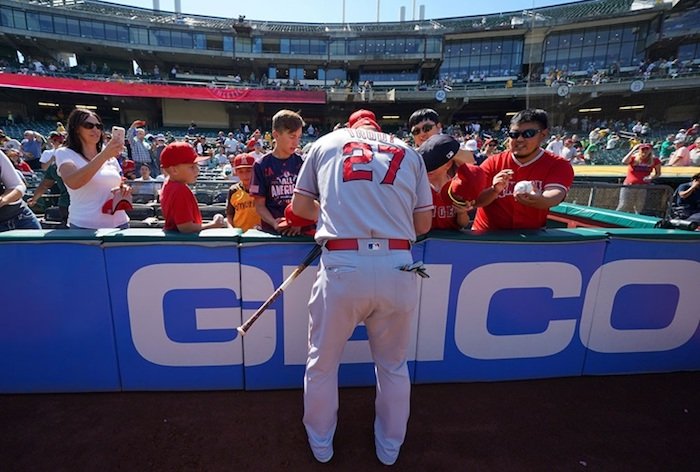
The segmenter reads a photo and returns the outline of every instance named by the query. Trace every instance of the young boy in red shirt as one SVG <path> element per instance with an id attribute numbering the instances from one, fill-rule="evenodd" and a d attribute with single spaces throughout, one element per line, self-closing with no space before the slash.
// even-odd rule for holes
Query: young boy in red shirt
<path id="1" fill-rule="evenodd" d="M 161 196 L 161 206 L 165 221 L 164 230 L 174 230 L 183 233 L 194 233 L 204 229 L 228 227 L 223 214 L 217 214 L 210 223 L 202 224 L 202 217 L 195 196 L 187 185 L 195 182 L 199 173 L 199 162 L 210 158 L 207 156 L 198 156 L 193 147 L 188 142 L 174 142 L 165 147 L 161 154 L 161 166 L 167 171 L 169 178 L 168 184 L 163 188 Z"/>

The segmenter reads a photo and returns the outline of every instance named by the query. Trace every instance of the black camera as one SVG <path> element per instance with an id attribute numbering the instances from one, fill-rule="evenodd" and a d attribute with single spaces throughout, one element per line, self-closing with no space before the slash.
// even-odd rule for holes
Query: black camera
<path id="1" fill-rule="evenodd" d="M 690 231 L 695 231 L 698 227 L 698 222 L 687 220 L 674 218 L 672 219 L 664 219 L 659 221 L 655 226 L 656 228 L 671 229 L 676 229 Z"/>

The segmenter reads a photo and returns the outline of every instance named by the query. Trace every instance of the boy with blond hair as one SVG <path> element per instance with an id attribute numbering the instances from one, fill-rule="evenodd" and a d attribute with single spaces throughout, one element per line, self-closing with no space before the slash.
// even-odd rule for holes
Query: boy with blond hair
<path id="1" fill-rule="evenodd" d="M 279 225 L 285 221 L 284 212 L 286 207 L 291 202 L 297 177 L 303 162 L 302 157 L 296 152 L 303 132 L 304 121 L 298 113 L 288 110 L 281 110 L 274 115 L 272 122 L 274 148 L 254 164 L 252 180 L 250 186 L 250 194 L 254 196 L 256 210 L 261 218 L 261 229 L 266 232 L 291 236 L 300 234 L 301 227 Z"/>

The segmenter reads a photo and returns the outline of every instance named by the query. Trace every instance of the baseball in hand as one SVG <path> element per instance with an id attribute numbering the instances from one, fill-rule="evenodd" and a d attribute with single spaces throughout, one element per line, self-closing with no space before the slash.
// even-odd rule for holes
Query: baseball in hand
<path id="1" fill-rule="evenodd" d="M 534 194 L 534 189 L 533 185 L 531 181 L 520 181 L 515 184 L 513 192 L 514 195 L 521 194 Z"/>

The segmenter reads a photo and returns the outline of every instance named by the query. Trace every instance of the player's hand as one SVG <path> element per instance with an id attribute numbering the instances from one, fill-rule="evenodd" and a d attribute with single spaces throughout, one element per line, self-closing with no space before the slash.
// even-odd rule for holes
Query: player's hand
<path id="1" fill-rule="evenodd" d="M 492 181 L 492 186 L 496 192 L 500 194 L 506 187 L 513 176 L 514 172 L 510 169 L 504 169 L 495 175 Z"/>

